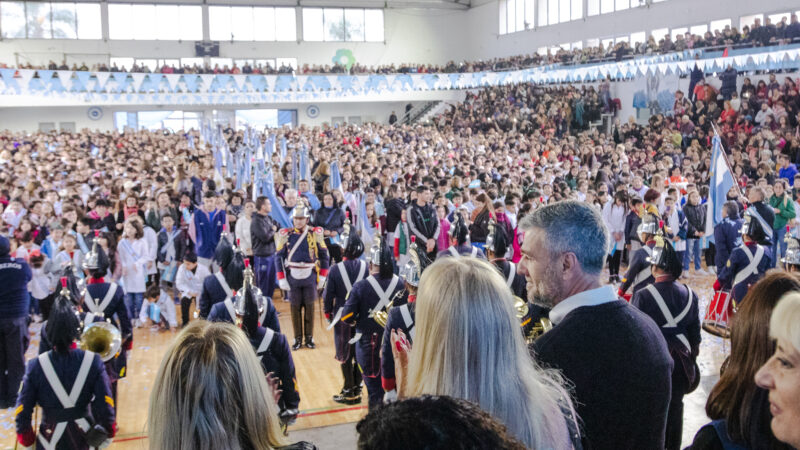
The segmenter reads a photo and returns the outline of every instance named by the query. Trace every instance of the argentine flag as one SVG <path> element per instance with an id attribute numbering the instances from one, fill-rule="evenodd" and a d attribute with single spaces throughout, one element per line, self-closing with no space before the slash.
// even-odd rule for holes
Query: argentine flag
<path id="1" fill-rule="evenodd" d="M 706 236 L 713 236 L 714 227 L 722 221 L 722 212 L 723 206 L 727 199 L 727 193 L 735 184 L 734 179 L 726 160 L 726 156 L 722 147 L 720 136 L 715 135 L 712 140 L 712 154 L 709 185 L 709 194 L 707 210 L 706 227 L 705 232 Z"/>

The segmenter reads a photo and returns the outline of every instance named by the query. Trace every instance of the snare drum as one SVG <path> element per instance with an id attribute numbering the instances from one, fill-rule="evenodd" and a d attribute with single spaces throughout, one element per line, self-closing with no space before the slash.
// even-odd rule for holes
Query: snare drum
<path id="1" fill-rule="evenodd" d="M 730 321 L 733 317 L 735 313 L 732 297 L 729 292 L 723 291 L 715 291 L 714 296 L 708 307 L 705 317 L 702 323 L 702 328 L 707 332 L 713 335 L 724 338 L 730 338 Z"/>

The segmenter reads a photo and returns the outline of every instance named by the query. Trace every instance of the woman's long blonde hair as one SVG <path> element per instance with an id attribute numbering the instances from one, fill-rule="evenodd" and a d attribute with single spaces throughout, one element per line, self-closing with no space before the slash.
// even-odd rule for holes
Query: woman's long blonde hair
<path id="1" fill-rule="evenodd" d="M 474 258 L 442 258 L 426 269 L 421 280 L 416 305 L 416 335 L 410 355 L 407 396 L 416 396 L 426 394 L 451 396 L 473 401 L 506 425 L 511 433 L 529 448 L 570 448 L 565 420 L 557 402 L 563 397 L 563 405 L 571 409 L 569 400 L 559 375 L 539 368 L 528 352 L 513 305 L 512 293 L 496 269 L 488 262 Z"/>
<path id="2" fill-rule="evenodd" d="M 251 344 L 242 331 L 232 324 L 203 321 L 193 322 L 178 335 L 162 360 L 151 394 L 147 424 L 151 449 L 162 450 L 271 449 L 284 444 L 279 425 L 278 409 Z"/>

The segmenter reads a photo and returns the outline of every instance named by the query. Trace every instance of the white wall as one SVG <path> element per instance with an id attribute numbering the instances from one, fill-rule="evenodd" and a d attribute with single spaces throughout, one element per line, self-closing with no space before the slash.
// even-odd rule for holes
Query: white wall
<path id="1" fill-rule="evenodd" d="M 468 43 L 472 57 L 478 59 L 533 53 L 540 47 L 551 46 L 596 38 L 609 38 L 644 31 L 648 33 L 653 29 L 672 28 L 703 24 L 715 20 L 728 18 L 732 20 L 732 26 L 738 28 L 740 17 L 758 13 L 767 14 L 800 10 L 800 3 L 796 0 L 767 0 L 756 2 L 741 0 L 668 0 L 648 7 L 641 7 L 613 13 L 590 17 L 580 20 L 499 36 L 498 31 L 498 19 L 499 11 L 497 1 L 489 1 L 469 10 L 466 27 L 470 30 Z"/>
<path id="2" fill-rule="evenodd" d="M 357 61 L 368 66 L 395 63 L 439 63 L 467 58 L 471 52 L 470 47 L 464 44 L 469 30 L 464 27 L 467 19 L 467 12 L 458 10 L 386 9 L 384 19 L 385 43 L 321 42 L 220 42 L 220 57 L 239 59 L 297 58 L 299 64 L 332 64 L 332 59 L 339 49 L 350 49 Z M 194 42 L 162 41 L 79 40 L 33 40 L 19 39 L 0 41 L 0 62 L 15 63 L 47 64 L 51 59 L 60 62 L 67 54 L 70 61 L 84 61 L 89 64 L 105 61 L 110 57 L 158 58 L 168 59 L 194 56 Z M 298 38 L 302 37 L 298 26 Z"/>

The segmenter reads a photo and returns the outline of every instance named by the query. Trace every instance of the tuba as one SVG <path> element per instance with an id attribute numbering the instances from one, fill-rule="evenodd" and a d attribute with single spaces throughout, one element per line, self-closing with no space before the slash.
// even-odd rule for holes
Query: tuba
<path id="1" fill-rule="evenodd" d="M 245 268 L 243 272 L 243 285 L 239 292 L 233 295 L 234 310 L 237 317 L 233 318 L 236 326 L 241 326 L 245 312 L 245 296 L 248 289 L 250 289 L 257 306 L 257 310 L 259 315 L 259 323 L 264 319 L 261 316 L 265 309 L 265 301 L 262 291 L 257 286 L 254 281 L 254 273 L 249 264 L 249 260 L 245 259 Z"/>
<path id="2" fill-rule="evenodd" d="M 388 315 L 393 306 L 393 304 L 403 296 L 406 290 L 398 290 L 394 295 L 391 300 L 387 304 L 383 310 L 379 311 L 372 311 L 369 316 L 371 318 L 377 322 L 380 326 L 385 328 L 388 320 Z"/>
<path id="3" fill-rule="evenodd" d="M 524 336 L 527 343 L 530 344 L 534 342 L 542 335 L 553 328 L 551 321 L 546 317 L 542 317 L 535 323 L 533 325 L 528 333 Z M 517 318 L 521 320 L 527 316 L 529 312 L 529 307 L 527 302 L 516 296 L 514 296 L 515 302 L 514 306 Z M 532 318 L 528 318 L 519 325 L 523 328 L 528 325 Z"/>
<path id="4" fill-rule="evenodd" d="M 82 350 L 90 351 L 99 355 L 105 363 L 115 357 L 120 351 L 122 343 L 122 339 L 120 331 L 114 325 L 107 321 L 101 321 L 92 323 L 85 326 L 81 337 L 80 346 Z"/>

